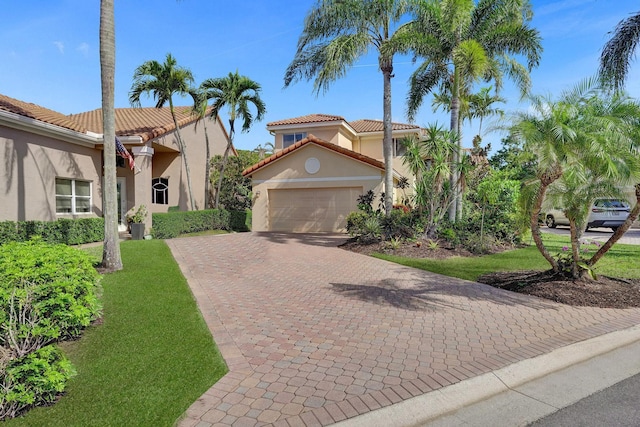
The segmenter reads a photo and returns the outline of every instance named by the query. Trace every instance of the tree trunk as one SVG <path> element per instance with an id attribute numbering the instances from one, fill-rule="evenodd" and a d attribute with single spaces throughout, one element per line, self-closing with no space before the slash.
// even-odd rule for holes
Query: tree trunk
<path id="1" fill-rule="evenodd" d="M 538 217 L 541 210 L 542 205 L 546 192 L 548 184 L 541 183 L 537 194 L 535 200 L 530 219 L 530 226 L 533 239 L 538 249 L 542 255 L 550 264 L 554 272 L 559 272 L 559 267 L 557 261 L 551 256 L 542 241 Z"/>
<path id="2" fill-rule="evenodd" d="M 570 241 L 572 257 L 571 272 L 574 279 L 580 278 L 580 268 L 578 264 L 580 259 L 580 245 L 579 240 L 580 234 L 577 226 L 574 219 L 569 218 L 570 232 Z"/>
<path id="3" fill-rule="evenodd" d="M 393 208 L 393 152 L 392 127 L 391 81 L 393 69 L 392 58 L 384 58 L 380 57 L 380 68 L 383 74 L 383 153 L 385 168 L 384 184 L 385 198 L 385 214 L 389 216 Z"/>
<path id="4" fill-rule="evenodd" d="M 195 202 L 193 196 L 191 178 L 189 165 L 187 160 L 186 147 L 182 139 L 176 117 L 175 115 L 173 103 L 171 98 L 169 98 L 170 109 L 176 131 L 176 135 L 181 153 L 182 156 L 186 174 L 188 191 L 190 203 L 190 207 L 191 211 L 196 210 Z"/>
<path id="5" fill-rule="evenodd" d="M 206 115 L 203 119 L 203 129 L 205 133 L 206 156 L 205 177 L 205 185 L 204 189 L 205 193 L 204 204 L 204 209 L 210 208 L 210 168 L 211 170 L 210 163 L 210 143 L 205 122 L 207 121 Z"/>
<path id="6" fill-rule="evenodd" d="M 454 65 L 454 73 L 451 97 L 451 104 L 450 129 L 453 140 L 452 142 L 455 148 L 453 153 L 451 174 L 450 179 L 451 203 L 448 210 L 448 217 L 451 222 L 455 222 L 457 217 L 458 207 L 458 190 L 459 173 L 457 170 L 457 165 L 460 160 L 460 149 L 461 143 L 460 136 L 458 132 L 459 124 L 459 111 L 460 107 L 459 92 L 459 70 Z"/>
<path id="7" fill-rule="evenodd" d="M 115 129 L 114 88 L 115 64 L 115 38 L 114 5 L 113 0 L 101 0 L 100 9 L 100 56 L 103 124 L 103 203 L 104 233 L 102 267 L 110 271 L 117 271 L 123 268 L 119 244 L 118 223 L 116 157 Z"/>
<path id="8" fill-rule="evenodd" d="M 215 201 L 214 208 L 219 210 L 219 202 L 223 177 L 224 172 L 230 149 L 233 145 L 234 129 L 234 120 L 230 118 L 229 122 L 230 128 L 229 137 L 229 141 L 225 149 L 225 150 L 220 168 L 218 181 L 216 191 Z"/>
<path id="9" fill-rule="evenodd" d="M 591 267 L 597 263 L 604 255 L 626 232 L 637 218 L 640 213 L 640 183 L 635 185 L 636 203 L 629 214 L 626 220 L 599 249 L 588 261 L 587 265 Z"/>

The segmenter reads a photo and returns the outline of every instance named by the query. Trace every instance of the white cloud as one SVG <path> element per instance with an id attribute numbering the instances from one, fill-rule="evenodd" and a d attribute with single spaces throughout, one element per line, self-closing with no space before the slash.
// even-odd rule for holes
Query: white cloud
<path id="1" fill-rule="evenodd" d="M 64 54 L 64 43 L 60 41 L 54 41 L 53 43 L 61 54 Z"/>
<path id="2" fill-rule="evenodd" d="M 89 52 L 89 44 L 85 42 L 82 43 L 75 49 L 79 52 L 84 56 L 87 57 Z"/>

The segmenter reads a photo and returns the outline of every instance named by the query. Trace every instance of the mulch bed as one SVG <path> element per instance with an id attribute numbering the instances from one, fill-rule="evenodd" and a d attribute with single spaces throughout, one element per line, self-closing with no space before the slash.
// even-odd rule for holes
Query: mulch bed
<path id="1" fill-rule="evenodd" d="M 640 279 L 625 279 L 602 276 L 598 276 L 596 281 L 589 278 L 570 279 L 560 275 L 555 275 L 548 271 L 511 271 L 486 274 L 478 278 L 478 282 L 509 291 L 526 294 L 573 306 L 586 306 L 606 308 L 627 308 L 640 307 Z M 439 241 L 437 247 L 430 246 L 428 242 L 424 241 L 418 243 L 404 242 L 394 248 L 387 242 L 377 242 L 369 244 L 361 244 L 351 239 L 340 247 L 343 249 L 368 255 L 375 253 L 382 253 L 411 258 L 445 259 L 454 256 L 475 256 L 470 252 L 464 249 L 452 247 Z M 505 248 L 493 248 L 491 252 L 498 252 Z"/>

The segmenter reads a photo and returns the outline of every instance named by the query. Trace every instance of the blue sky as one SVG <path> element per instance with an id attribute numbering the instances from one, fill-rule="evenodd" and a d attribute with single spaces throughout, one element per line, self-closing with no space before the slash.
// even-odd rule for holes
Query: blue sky
<path id="1" fill-rule="evenodd" d="M 207 78 L 224 76 L 236 70 L 261 84 L 267 109 L 265 120 L 255 123 L 250 132 L 236 134 L 235 145 L 241 149 L 249 149 L 273 140 L 265 128 L 267 122 L 314 113 L 341 115 L 349 120 L 382 118 L 382 77 L 374 54 L 365 57 L 342 79 L 335 82 L 326 93 L 316 96 L 312 90 L 312 82 L 299 82 L 283 89 L 283 73 L 293 57 L 305 14 L 313 4 L 313 0 L 241 0 L 233 2 L 210 0 L 116 0 L 116 107 L 129 107 L 128 97 L 134 69 L 145 61 L 153 59 L 163 61 L 167 53 L 173 54 L 179 64 L 192 70 L 197 84 Z M 0 20 L 0 93 L 68 114 L 100 108 L 101 102 L 99 59 L 99 0 L 4 0 Z M 541 32 L 544 50 L 540 66 L 532 72 L 533 93 L 555 95 L 595 73 L 601 48 L 618 22 L 640 9 L 637 0 L 533 0 L 534 16 L 533 26 Z M 393 121 L 406 122 L 405 105 L 408 79 L 415 67 L 409 58 L 396 57 L 393 83 Z M 428 98 L 416 119 L 416 124 L 425 125 L 437 121 L 444 125 L 448 124 L 448 117 L 443 113 L 434 114 Z M 503 107 L 507 112 L 525 108 L 517 91 L 507 83 L 501 94 L 509 100 Z M 635 61 L 627 89 L 632 96 L 640 97 L 640 63 Z M 495 150 L 499 145 L 500 135 L 484 135 L 484 142 L 492 142 Z M 464 142 L 468 146 L 477 125 L 465 129 Z M 176 97 L 175 105 L 189 105 L 190 99 Z M 152 106 L 152 100 L 143 97 L 143 106 Z M 221 118 L 226 121 L 226 110 Z"/>

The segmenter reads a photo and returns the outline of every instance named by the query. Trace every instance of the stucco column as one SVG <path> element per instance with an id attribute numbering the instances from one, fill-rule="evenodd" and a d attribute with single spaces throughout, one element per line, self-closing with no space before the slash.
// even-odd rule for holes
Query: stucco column
<path id="1" fill-rule="evenodd" d="M 149 213 L 145 221 L 145 234 L 151 230 L 152 222 L 150 208 L 152 200 L 151 197 L 152 173 L 152 157 L 154 153 L 154 149 L 147 146 L 137 146 L 132 148 L 132 152 L 134 156 L 135 163 L 134 184 L 134 208 L 136 209 L 141 205 L 145 205 Z"/>

